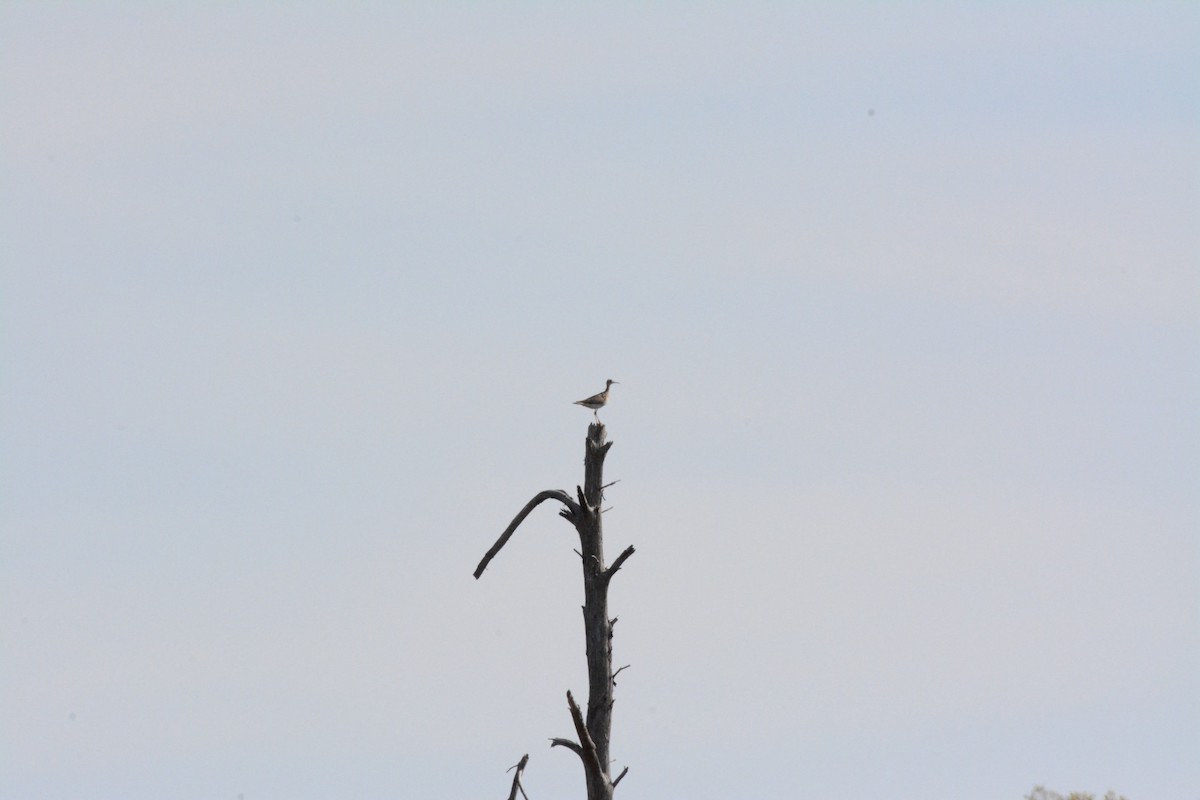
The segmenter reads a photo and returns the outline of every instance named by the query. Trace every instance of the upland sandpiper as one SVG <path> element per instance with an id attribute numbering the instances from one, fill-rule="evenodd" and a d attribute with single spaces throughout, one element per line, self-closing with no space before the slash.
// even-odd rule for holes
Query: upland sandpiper
<path id="1" fill-rule="evenodd" d="M 597 412 L 599 408 L 604 407 L 608 401 L 611 386 L 620 382 L 608 378 L 605 390 L 583 400 L 575 401 L 575 404 L 583 406 L 594 411 L 594 416 L 599 423 Z"/>

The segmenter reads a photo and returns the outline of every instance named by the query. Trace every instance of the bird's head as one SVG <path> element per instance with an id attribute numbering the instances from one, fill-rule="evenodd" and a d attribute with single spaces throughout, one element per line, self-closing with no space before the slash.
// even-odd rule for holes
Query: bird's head
<path id="1" fill-rule="evenodd" d="M 606 390 L 614 384 L 618 384 L 619 382 L 615 380 L 611 379 L 608 379 L 606 383 Z"/>

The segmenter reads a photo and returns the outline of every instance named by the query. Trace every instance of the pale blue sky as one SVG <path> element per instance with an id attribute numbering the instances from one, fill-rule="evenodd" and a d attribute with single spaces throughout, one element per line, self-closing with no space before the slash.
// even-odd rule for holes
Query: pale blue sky
<path id="1" fill-rule="evenodd" d="M 546 741 L 571 732 L 563 692 L 586 691 L 572 531 L 547 508 L 535 512 L 478 583 L 470 572 L 513 514 L 538 490 L 577 484 L 588 413 L 569 403 L 620 379 L 609 409 L 609 551 L 638 547 L 612 589 L 619 677 L 613 745 L 624 800 L 817 797 L 1018 800 L 1035 784 L 1154 800 L 1200 799 L 1200 56 L 1200 10 L 1193 3 L 417 4 L 6 4 L 0 14 L 0 800 L 503 797 L 507 767 L 528 751 L 527 787 L 533 800 L 581 794 L 578 759 Z"/>

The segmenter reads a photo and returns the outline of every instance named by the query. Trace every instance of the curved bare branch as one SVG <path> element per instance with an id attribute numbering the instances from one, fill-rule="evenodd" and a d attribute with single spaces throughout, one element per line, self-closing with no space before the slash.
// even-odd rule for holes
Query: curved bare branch
<path id="1" fill-rule="evenodd" d="M 564 504 L 572 516 L 578 513 L 579 507 L 575 501 L 565 492 L 561 490 L 545 490 L 534 496 L 516 516 L 496 542 L 487 552 L 475 570 L 474 577 L 478 579 L 491 561 L 512 536 L 516 529 L 538 504 L 550 499 L 555 499 Z"/>
<path id="2" fill-rule="evenodd" d="M 551 747 L 558 746 L 564 746 L 576 753 L 581 759 L 584 758 L 584 752 L 582 747 L 577 743 L 571 740 L 563 738 L 551 738 Z"/>

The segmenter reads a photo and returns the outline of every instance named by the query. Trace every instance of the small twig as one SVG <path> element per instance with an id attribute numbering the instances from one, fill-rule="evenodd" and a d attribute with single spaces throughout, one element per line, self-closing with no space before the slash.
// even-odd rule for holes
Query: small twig
<path id="1" fill-rule="evenodd" d="M 605 498 L 605 490 L 610 487 L 619 482 L 619 479 L 611 482 L 607 484 L 600 486 L 598 490 L 598 495 L 602 502 Z"/>
<path id="2" fill-rule="evenodd" d="M 611 679 L 614 686 L 616 686 L 616 678 L 622 670 L 623 671 L 631 666 L 627 664 L 619 668 L 612 673 Z"/>
<path id="3" fill-rule="evenodd" d="M 572 514 L 579 514 L 579 508 L 573 500 L 563 490 L 545 490 L 534 496 L 516 516 L 493 546 L 489 549 L 475 570 L 474 576 L 477 580 L 494 557 L 511 537 L 517 528 L 532 511 L 538 505 L 548 499 L 556 499 L 563 503 Z"/>
<path id="4" fill-rule="evenodd" d="M 525 754 L 518 763 L 512 767 L 510 767 L 508 771 L 516 770 L 513 780 L 512 786 L 508 800 L 516 800 L 516 796 L 519 789 L 522 796 L 527 800 L 529 800 L 521 783 L 521 777 L 530 755 Z"/>
<path id="5" fill-rule="evenodd" d="M 628 772 L 630 767 L 626 766 L 612 783 L 612 787 L 615 789 L 617 785 Z"/>

